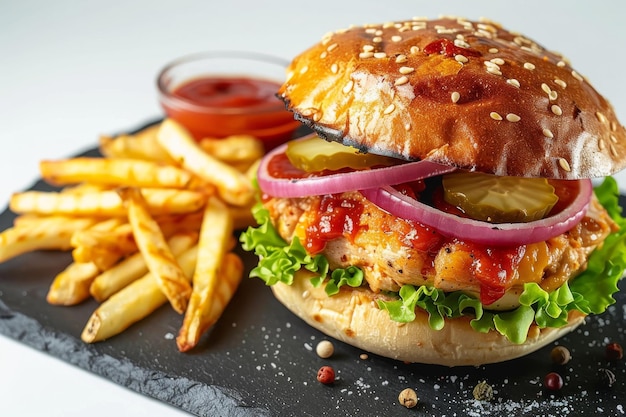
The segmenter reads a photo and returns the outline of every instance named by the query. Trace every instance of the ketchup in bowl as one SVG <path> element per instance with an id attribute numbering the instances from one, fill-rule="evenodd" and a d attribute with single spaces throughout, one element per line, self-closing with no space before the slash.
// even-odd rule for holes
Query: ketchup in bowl
<path id="1" fill-rule="evenodd" d="M 167 115 L 187 128 L 198 140 L 206 137 L 219 138 L 239 134 L 248 134 L 263 140 L 266 148 L 270 149 L 292 138 L 294 132 L 300 125 L 285 108 L 284 104 L 275 96 L 281 84 L 277 80 L 284 78 L 284 71 L 287 63 L 273 57 L 255 54 L 215 52 L 190 56 L 178 60 L 167 66 L 159 75 L 158 82 L 161 103 Z"/>

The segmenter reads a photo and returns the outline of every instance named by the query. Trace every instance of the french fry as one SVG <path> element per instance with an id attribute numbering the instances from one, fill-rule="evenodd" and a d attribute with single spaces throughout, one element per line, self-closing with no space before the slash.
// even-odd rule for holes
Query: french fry
<path id="1" fill-rule="evenodd" d="M 58 185 L 86 182 L 97 184 L 125 186 L 175 188 L 185 188 L 190 184 L 193 178 L 192 174 L 175 166 L 160 164 L 154 162 L 135 159 L 120 159 L 79 157 L 70 159 L 53 161 L 45 160 L 40 162 L 40 171 L 43 179 L 50 183 Z"/>
<path id="2" fill-rule="evenodd" d="M 222 264 L 217 273 L 219 278 L 217 282 L 214 294 L 207 307 L 201 304 L 193 306 L 195 302 L 199 302 L 206 301 L 192 295 L 188 309 L 191 308 L 197 312 L 204 310 L 203 314 L 198 313 L 191 315 L 189 320 L 184 320 L 178 336 L 176 340 L 179 351 L 184 352 L 188 351 L 198 344 L 200 336 L 216 323 L 226 308 L 236 291 L 241 281 L 243 274 L 243 262 L 239 256 L 231 252 L 224 255 Z"/>
<path id="3" fill-rule="evenodd" d="M 191 349 L 196 345 L 201 335 L 211 324 L 209 318 L 219 281 L 218 270 L 222 263 L 233 232 L 233 221 L 230 213 L 224 203 L 217 199 L 211 199 L 206 206 L 203 221 L 200 231 L 198 247 L 198 260 L 192 280 L 193 291 L 183 321 L 183 325 L 177 338 L 177 343 L 179 350 L 184 351 Z"/>
<path id="4" fill-rule="evenodd" d="M 175 311 L 182 315 L 185 311 L 191 292 L 191 287 L 183 271 L 177 262 L 169 247 L 157 222 L 150 216 L 144 199 L 139 190 L 135 188 L 126 188 L 118 191 L 128 208 L 128 219 L 133 231 L 135 242 L 145 259 L 149 271 L 154 275 L 162 290 L 170 302 Z"/>
<path id="5" fill-rule="evenodd" d="M 112 189 L 107 191 L 85 192 L 56 192 L 28 191 L 13 194 L 10 201 L 10 209 L 16 213 L 28 213 L 45 215 L 61 214 L 79 216 L 126 216 L 126 210 L 118 193 Z M 155 215 L 181 213 L 187 213 L 197 211 L 205 205 L 207 198 L 207 193 L 198 191 L 160 188 L 143 188 L 141 191 L 145 198 L 151 214 Z"/>
<path id="6" fill-rule="evenodd" d="M 102 302 L 148 272 L 147 266 L 141 253 L 135 253 L 127 258 L 98 275 L 91 284 L 89 291 L 98 302 Z M 188 249 L 197 242 L 197 234 L 190 232 L 177 234 L 173 236 L 168 240 L 168 244 L 174 256 L 178 257 L 183 252 Z"/>
<path id="7" fill-rule="evenodd" d="M 156 139 L 156 135 L 159 128 L 160 124 L 156 124 L 146 128 L 135 134 L 129 135 L 122 135 L 115 137 L 101 136 L 99 142 L 99 149 L 101 154 L 108 158 L 123 158 L 138 159 L 173 164 L 174 162 L 170 156 L 159 144 Z"/>
<path id="8" fill-rule="evenodd" d="M 79 263 L 92 262 L 101 270 L 109 269 L 113 265 L 117 263 L 121 258 L 137 251 L 138 249 L 132 233 L 132 228 L 129 223 L 124 223 L 112 230 L 106 231 L 94 229 L 90 229 L 76 232 L 72 237 L 71 241 L 73 248 L 72 254 L 74 261 Z"/>
<path id="9" fill-rule="evenodd" d="M 65 216 L 52 216 L 36 219 L 30 219 L 27 223 L 7 229 L 0 233 L 0 263 L 22 254 L 38 250 L 69 250 L 71 247 L 71 237 L 77 231 L 87 228 L 99 221 L 95 218 L 82 218 L 78 217 L 74 218 Z"/>
<path id="10" fill-rule="evenodd" d="M 90 294 L 89 289 L 92 282 L 98 274 L 99 270 L 97 266 L 91 262 L 85 263 L 79 263 L 73 262 L 63 271 L 56 275 L 49 289 L 46 299 L 50 304 L 59 305 L 66 305 L 66 306 L 79 304 L 89 298 Z"/>
<path id="11" fill-rule="evenodd" d="M 168 301 L 156 279 L 150 272 L 139 279 L 134 281 L 104 302 L 93 312 L 81 334 L 81 339 L 87 343 L 93 343 L 107 339 L 120 333 L 133 324 L 146 317 Z M 197 258 L 197 246 L 193 246 L 178 257 L 177 262 L 181 267 L 187 280 L 191 279 Z"/>
<path id="12" fill-rule="evenodd" d="M 249 135 L 233 135 L 222 139 L 204 138 L 199 143 L 200 147 L 209 154 L 222 161 L 233 165 L 245 163 L 250 164 L 264 155 L 264 148 L 262 142 L 258 139 Z"/>
<path id="13" fill-rule="evenodd" d="M 251 183 L 246 176 L 231 166 L 222 162 L 203 151 L 186 129 L 172 119 L 167 119 L 162 122 L 158 135 L 159 142 L 168 153 L 186 169 L 211 184 L 215 185 L 221 198 L 230 204 L 240 206 L 245 206 L 253 199 L 254 191 Z"/>
<path id="14" fill-rule="evenodd" d="M 228 206 L 228 210 L 229 210 L 233 219 L 233 226 L 234 230 L 241 230 L 246 228 L 250 226 L 256 226 L 257 223 L 252 214 L 252 205 L 248 206 L 240 207 Z"/>

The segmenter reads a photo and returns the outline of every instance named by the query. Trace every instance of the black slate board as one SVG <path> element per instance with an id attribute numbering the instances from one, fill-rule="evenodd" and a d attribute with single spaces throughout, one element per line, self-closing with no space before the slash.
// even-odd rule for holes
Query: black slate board
<path id="1" fill-rule="evenodd" d="M 0 333 L 99 375 L 137 392 L 160 400 L 198 416 L 458 416 L 546 415 L 559 416 L 624 415 L 626 410 L 626 367 L 623 361 L 607 362 L 603 354 L 607 342 L 616 341 L 625 346 L 626 293 L 617 294 L 617 302 L 604 315 L 589 318 L 587 324 L 557 342 L 569 348 L 574 358 L 565 366 L 553 365 L 550 359 L 551 345 L 523 358 L 500 364 L 477 367 L 449 368 L 431 365 L 407 364 L 373 355 L 361 360 L 362 350 L 335 341 L 335 356 L 322 360 L 314 353 L 315 345 L 326 337 L 302 322 L 274 299 L 269 289 L 258 279 L 245 279 L 219 322 L 193 352 L 184 354 L 177 351 L 174 339 L 182 319 L 167 306 L 110 340 L 91 345 L 81 343 L 80 334 L 96 304 L 93 300 L 71 308 L 46 304 L 45 297 L 53 277 L 71 261 L 70 253 L 43 251 L 23 255 L 0 265 Z M 494 386 L 495 398 L 491 403 L 473 400 L 472 390 L 482 379 Z M 397 403 L 398 392 L 407 387 L 415 389 L 420 399 L 418 407 L 408 410 Z M 543 377 L 550 371 L 558 371 L 565 380 L 565 387 L 557 393 L 543 389 Z M 326 386 L 316 382 L 316 371 L 323 365 L 332 365 L 339 376 L 334 385 Z M 597 371 L 607 367 L 618 377 L 612 388 L 601 386 Z M 0 231 L 10 227 L 15 216 L 7 210 L 0 217 Z M 248 270 L 255 264 L 255 258 L 242 252 Z M 38 181 L 32 189 L 48 190 L 48 185 Z"/>

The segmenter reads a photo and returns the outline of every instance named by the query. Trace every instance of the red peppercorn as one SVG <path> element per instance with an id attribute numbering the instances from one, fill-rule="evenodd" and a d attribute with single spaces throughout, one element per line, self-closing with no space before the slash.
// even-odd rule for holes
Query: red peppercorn
<path id="1" fill-rule="evenodd" d="M 550 372 L 545 376 L 544 381 L 544 385 L 548 390 L 555 391 L 559 390 L 563 387 L 564 383 L 562 378 L 559 373 L 554 372 Z"/>
<path id="2" fill-rule="evenodd" d="M 333 368 L 329 366 L 322 366 L 318 371 L 317 375 L 317 379 L 320 383 L 325 384 L 330 384 L 334 383 L 335 379 L 335 372 Z"/>
<path id="3" fill-rule="evenodd" d="M 622 346 L 618 343 L 614 342 L 607 344 L 605 351 L 605 355 L 607 359 L 607 360 L 612 361 L 621 360 L 623 357 L 623 350 Z"/>

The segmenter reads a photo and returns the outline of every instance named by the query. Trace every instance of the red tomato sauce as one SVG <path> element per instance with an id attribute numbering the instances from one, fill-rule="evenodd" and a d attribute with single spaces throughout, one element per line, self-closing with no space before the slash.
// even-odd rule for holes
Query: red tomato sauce
<path id="1" fill-rule="evenodd" d="M 361 227 L 360 220 L 363 210 L 363 206 L 361 202 L 357 200 L 341 198 L 341 195 L 325 195 L 321 199 L 315 218 L 309 225 L 306 230 L 305 247 L 310 254 L 315 254 L 321 252 L 324 248 L 327 242 L 344 236 L 353 241 Z"/>
<path id="2" fill-rule="evenodd" d="M 285 109 L 284 105 L 275 95 L 280 86 L 277 82 L 261 79 L 241 77 L 212 77 L 191 80 L 175 88 L 171 93 L 172 98 L 163 102 L 166 113 L 189 129 L 196 139 L 207 137 L 219 138 L 239 134 L 249 134 L 265 141 L 268 149 L 291 138 L 293 132 L 300 124 L 293 119 L 293 114 Z"/>

